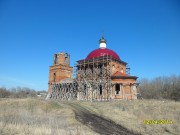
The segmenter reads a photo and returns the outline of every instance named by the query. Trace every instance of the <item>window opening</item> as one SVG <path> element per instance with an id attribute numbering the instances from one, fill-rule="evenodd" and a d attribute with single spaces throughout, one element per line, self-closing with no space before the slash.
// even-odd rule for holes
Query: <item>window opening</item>
<path id="1" fill-rule="evenodd" d="M 116 84 L 115 87 L 115 94 L 118 95 L 120 94 L 120 84 Z"/>
<path id="2" fill-rule="evenodd" d="M 68 53 L 65 53 L 64 56 L 65 56 L 65 60 L 66 64 L 69 64 Z"/>
<path id="3" fill-rule="evenodd" d="M 55 64 L 58 64 L 58 55 L 56 53 L 55 60 Z"/>
<path id="4" fill-rule="evenodd" d="M 100 95 L 102 95 L 102 85 L 99 86 L 100 91 Z"/>
<path id="5" fill-rule="evenodd" d="M 102 65 L 99 65 L 98 68 L 98 75 L 102 75 Z"/>
<path id="6" fill-rule="evenodd" d="M 86 93 L 86 89 L 87 87 L 85 83 L 84 88 L 84 95 L 88 94 Z"/>
<path id="7" fill-rule="evenodd" d="M 53 80 L 55 83 L 56 79 L 56 73 L 54 73 L 53 76 Z"/>

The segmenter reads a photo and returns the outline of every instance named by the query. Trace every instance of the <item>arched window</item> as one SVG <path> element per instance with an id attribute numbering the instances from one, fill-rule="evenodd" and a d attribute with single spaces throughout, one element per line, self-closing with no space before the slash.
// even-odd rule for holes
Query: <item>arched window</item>
<path id="1" fill-rule="evenodd" d="M 55 83 L 56 79 L 56 73 L 53 73 L 53 80 Z"/>
<path id="2" fill-rule="evenodd" d="M 120 94 L 120 84 L 116 84 L 115 87 L 115 94 L 118 95 Z"/>
<path id="3" fill-rule="evenodd" d="M 69 62 L 68 53 L 65 53 L 64 55 L 65 59 L 65 63 L 68 64 L 69 64 Z"/>
<path id="4" fill-rule="evenodd" d="M 99 65 L 98 68 L 98 75 L 102 75 L 102 65 Z"/>

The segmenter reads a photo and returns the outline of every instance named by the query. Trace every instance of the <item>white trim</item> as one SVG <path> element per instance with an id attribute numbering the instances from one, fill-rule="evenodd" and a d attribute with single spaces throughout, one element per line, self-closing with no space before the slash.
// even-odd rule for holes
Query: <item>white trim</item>
<path id="1" fill-rule="evenodd" d="M 106 48 L 106 43 L 100 43 L 100 48 Z"/>

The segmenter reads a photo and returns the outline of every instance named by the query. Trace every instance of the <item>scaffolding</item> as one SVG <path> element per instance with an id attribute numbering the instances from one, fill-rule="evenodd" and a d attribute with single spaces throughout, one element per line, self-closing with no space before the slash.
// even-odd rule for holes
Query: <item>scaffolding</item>
<path id="1" fill-rule="evenodd" d="M 114 86 L 117 84 L 121 85 L 120 86 L 122 91 L 122 95 L 121 99 L 136 99 L 137 97 L 138 83 L 126 83 L 112 82 L 112 63 L 117 61 L 119 61 L 111 56 L 107 55 L 108 56 L 102 56 L 97 58 L 80 60 L 74 65 L 73 72 L 73 78 L 68 78 L 64 79 L 59 82 L 54 82 L 50 84 L 49 85 L 49 89 L 51 90 L 50 97 L 51 99 L 62 100 L 78 100 L 99 101 L 108 101 L 112 99 L 116 99 L 115 95 L 111 92 L 114 90 Z M 131 92 L 126 93 L 124 90 L 125 87 L 129 87 L 129 91 Z M 126 70 L 128 75 L 130 73 L 130 69 L 127 65 Z M 129 77 L 133 77 L 135 76 L 131 76 Z"/>
<path id="2" fill-rule="evenodd" d="M 77 72 L 76 74 L 76 78 L 78 85 L 78 94 L 77 96 L 78 100 L 110 100 L 111 98 L 112 87 L 111 86 L 111 67 L 112 57 L 107 55 L 108 56 L 104 56 L 87 60 L 82 60 L 78 61 L 75 67 Z"/>
<path id="3" fill-rule="evenodd" d="M 50 97 L 50 98 L 54 99 L 65 100 L 69 100 L 73 99 L 84 100 L 110 100 L 111 98 L 112 92 L 111 73 L 111 69 L 112 57 L 107 55 L 108 56 L 104 56 L 87 60 L 86 59 L 78 61 L 75 65 L 74 67 L 73 74 L 73 80 L 72 78 L 64 79 L 62 81 L 54 83 L 51 83 L 50 86 L 52 90 Z"/>
<path id="4" fill-rule="evenodd" d="M 60 82 L 54 83 L 51 84 L 52 90 L 50 98 L 52 99 L 65 100 L 72 100 L 77 98 L 77 84 L 75 80 L 70 78 L 66 79 L 64 79 L 64 80 Z"/>

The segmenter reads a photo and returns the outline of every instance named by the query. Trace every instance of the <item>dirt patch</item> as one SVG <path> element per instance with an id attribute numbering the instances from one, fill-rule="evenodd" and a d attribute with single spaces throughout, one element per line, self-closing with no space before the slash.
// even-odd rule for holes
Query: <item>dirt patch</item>
<path id="1" fill-rule="evenodd" d="M 74 111 L 76 116 L 76 119 L 93 130 L 94 131 L 100 134 L 105 135 L 141 135 L 136 133 L 130 131 L 124 127 L 120 125 L 119 125 L 112 121 L 104 118 L 102 117 L 92 113 L 86 109 L 79 105 L 73 104 L 70 104 L 70 105 Z"/>

